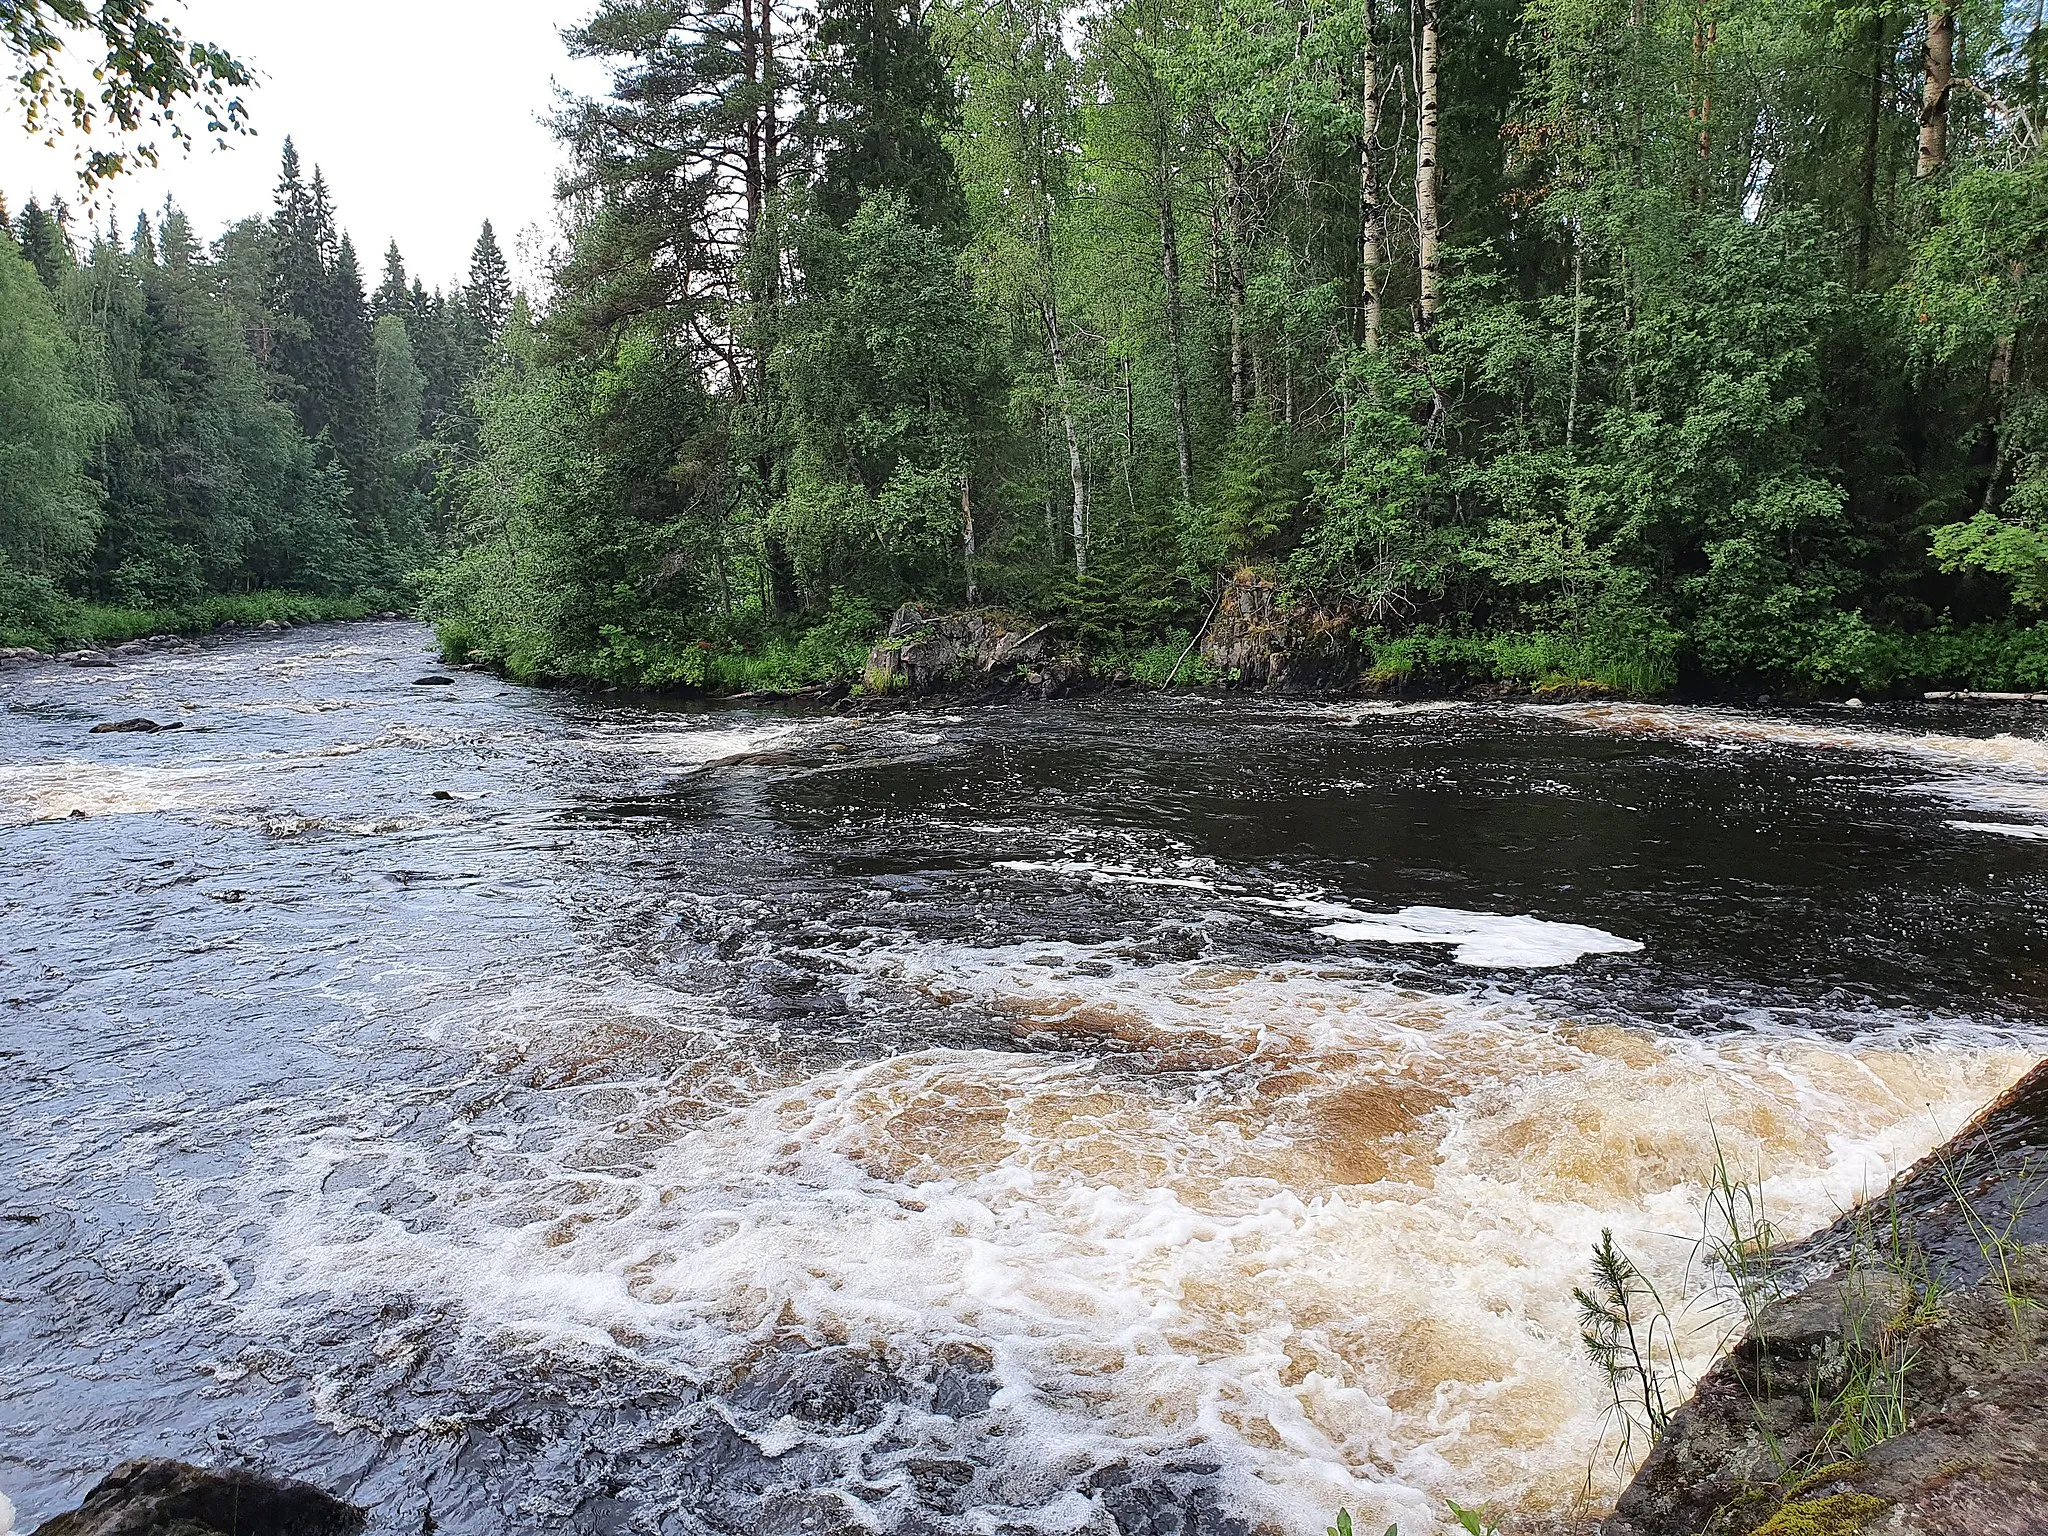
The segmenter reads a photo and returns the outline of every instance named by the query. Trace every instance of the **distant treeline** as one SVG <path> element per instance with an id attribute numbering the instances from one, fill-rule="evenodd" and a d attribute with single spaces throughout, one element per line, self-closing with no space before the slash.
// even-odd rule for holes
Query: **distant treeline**
<path id="1" fill-rule="evenodd" d="M 207 598 L 265 590 L 339 598 L 373 593 L 395 601 L 407 578 L 437 557 L 447 519 L 442 477 L 470 454 L 478 431 L 469 388 L 502 336 L 514 302 L 506 262 L 487 223 L 478 239 L 468 284 L 446 295 L 408 276 L 395 242 L 372 294 L 317 168 L 308 181 L 288 140 L 273 215 L 240 221 L 207 246 L 176 207 L 137 220 L 131 232 L 76 229 L 64 209 L 31 201 L 12 214 L 0 210 L 0 640 L 46 640 L 93 632 L 81 603 L 152 612 L 209 612 Z"/>
<path id="2" fill-rule="evenodd" d="M 1868 689 L 1937 669 L 1967 681 L 2048 684 L 2048 645 L 2032 623 L 2048 593 L 2048 164 L 2048 45 L 2038 5 L 1853 0 L 901 0 L 606 0 L 568 42 L 613 70 L 612 94 L 565 110 L 567 240 L 539 318 L 479 382 L 480 455 L 458 489 L 460 554 L 433 597 L 450 642 L 520 672 L 663 681 L 721 677 L 716 657 L 826 620 L 848 636 L 905 597 L 1055 612 L 1107 646 L 1196 628 L 1221 572 L 1262 569 L 1297 602 L 1349 615 L 1373 655 L 1521 659 L 1644 688 L 1691 676 Z"/>

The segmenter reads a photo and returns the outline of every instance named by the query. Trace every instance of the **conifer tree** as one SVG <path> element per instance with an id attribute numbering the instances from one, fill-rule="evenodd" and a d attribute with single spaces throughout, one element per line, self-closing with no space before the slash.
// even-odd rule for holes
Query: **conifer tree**
<path id="1" fill-rule="evenodd" d="M 463 291 L 463 307 L 484 346 L 493 345 L 502 337 L 511 312 L 513 293 L 508 264 L 497 242 L 491 221 L 485 220 L 473 250 L 467 283 Z"/>
<path id="2" fill-rule="evenodd" d="M 404 262 L 395 237 L 389 244 L 385 253 L 383 277 L 373 300 L 373 312 L 378 319 L 387 316 L 405 317 L 411 309 L 411 296 Z"/>
<path id="3" fill-rule="evenodd" d="M 951 75 L 937 51 L 920 0 L 822 0 L 814 32 L 818 53 L 808 81 L 813 135 L 821 152 L 822 172 L 817 185 L 818 205 L 839 222 L 850 220 L 866 193 L 892 190 L 907 199 L 911 218 L 928 229 L 957 230 L 966 222 L 966 202 L 955 163 L 944 138 L 957 116 Z"/>

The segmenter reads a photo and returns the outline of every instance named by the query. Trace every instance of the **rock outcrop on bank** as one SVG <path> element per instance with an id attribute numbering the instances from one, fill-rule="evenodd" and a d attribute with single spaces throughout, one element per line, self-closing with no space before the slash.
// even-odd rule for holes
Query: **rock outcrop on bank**
<path id="1" fill-rule="evenodd" d="M 866 693 L 876 696 L 1007 691 L 1049 699 L 1086 685 L 1090 674 L 1085 660 L 1058 649 L 1061 627 L 1057 622 L 1036 623 L 991 610 L 936 614 L 913 603 L 899 608 L 882 640 L 872 649 L 862 682 Z"/>
<path id="2" fill-rule="evenodd" d="M 2048 1534 L 2048 1246 L 2048 1083 L 2044 1064 L 1949 1144 L 1896 1181 L 1886 1195 L 1784 1255 L 1785 1265 L 1820 1277 L 1763 1309 L 1759 1323 L 1703 1380 L 1653 1448 L 1605 1526 L 1605 1536 L 2020 1536 Z"/>
<path id="3" fill-rule="evenodd" d="M 1361 661 L 1352 635 L 1356 620 L 1309 604 L 1290 603 L 1277 583 L 1246 573 L 1224 583 L 1198 649 L 1209 670 L 1230 686 L 1293 694 L 1331 693 L 1346 690 L 1358 681 Z"/>
<path id="4" fill-rule="evenodd" d="M 166 1459 L 139 1459 L 122 1464 L 95 1485 L 79 1508 L 43 1522 L 32 1536 L 352 1536 L 366 1525 L 364 1512 L 306 1483 L 266 1476 L 246 1469 L 211 1471 Z"/>

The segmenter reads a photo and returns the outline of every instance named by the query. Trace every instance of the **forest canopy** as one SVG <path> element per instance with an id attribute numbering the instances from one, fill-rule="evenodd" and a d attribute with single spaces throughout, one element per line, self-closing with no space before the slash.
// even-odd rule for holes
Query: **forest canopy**
<path id="1" fill-rule="evenodd" d="M 485 251 L 463 292 L 437 300 L 392 268 L 371 301 L 315 179 L 202 252 L 182 223 L 80 242 L 24 210 L 0 296 L 59 389 L 1 419 L 42 489 L 6 515 L 12 578 L 103 597 L 245 583 L 392 589 L 410 580 L 452 652 L 526 676 L 706 686 L 764 674 L 789 682 L 845 672 L 895 604 L 992 604 L 1053 618 L 1105 655 L 1179 646 L 1201 625 L 1222 579 L 1248 574 L 1287 607 L 1332 616 L 1376 667 L 1581 678 L 1615 685 L 1875 689 L 1921 681 L 2048 688 L 2047 173 L 2041 151 L 2048 38 L 2038 0 L 1911 6 L 1856 0 L 1018 0 L 605 0 L 563 37 L 611 86 L 559 107 L 561 240 L 540 289 L 521 303 Z M 138 326 L 165 327 L 222 370 L 203 411 L 156 409 Z M 248 468 L 190 477 L 180 431 Z"/>
<path id="2" fill-rule="evenodd" d="M 1923 674 L 2048 684 L 2036 616 L 2048 597 L 2048 408 L 2042 393 L 2048 182 L 2040 151 L 2044 33 L 2038 4 L 1906 7 L 1853 0 L 1113 0 L 1097 5 L 881 0 L 609 0 L 567 40 L 611 70 L 612 92 L 565 109 L 567 242 L 533 326 L 520 329 L 478 394 L 481 452 L 458 497 L 467 548 L 439 576 L 433 602 L 452 644 L 523 674 L 702 682 L 710 657 L 779 626 L 863 626 L 898 601 L 993 602 L 1066 617 L 1100 644 L 1151 641 L 1198 625 L 1219 575 L 1251 568 L 1293 602 L 1345 615 L 1369 647 L 1397 660 L 1522 648 L 1552 667 L 1651 688 L 1688 676 L 1873 688 Z"/>

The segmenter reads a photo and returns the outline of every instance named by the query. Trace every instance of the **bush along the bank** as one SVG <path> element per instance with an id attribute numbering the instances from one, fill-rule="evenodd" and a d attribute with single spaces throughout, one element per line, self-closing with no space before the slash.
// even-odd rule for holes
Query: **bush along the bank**
<path id="1" fill-rule="evenodd" d="M 261 592 L 245 594 L 217 595 L 174 607 L 137 608 L 62 601 L 22 618 L 0 616 L 0 647 L 26 647 L 44 651 L 115 644 L 159 634 L 198 635 L 229 626 L 251 627 L 268 622 L 296 624 L 360 619 L 375 613 L 394 611 L 400 601 L 385 595 L 325 597 L 289 592 Z"/>

